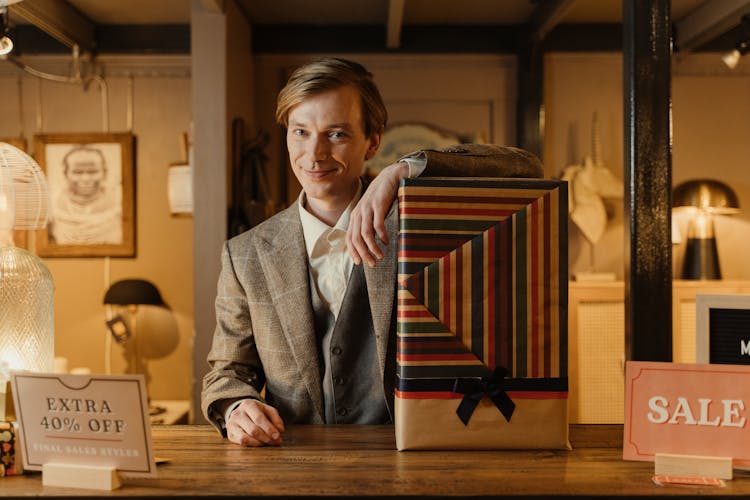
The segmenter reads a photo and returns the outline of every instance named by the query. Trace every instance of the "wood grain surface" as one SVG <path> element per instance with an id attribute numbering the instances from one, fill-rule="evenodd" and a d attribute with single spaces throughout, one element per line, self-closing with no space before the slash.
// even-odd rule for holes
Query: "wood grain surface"
<path id="1" fill-rule="evenodd" d="M 151 497 L 262 496 L 287 497 L 458 497 L 464 496 L 505 498 L 529 496 L 659 496 L 750 495 L 750 472 L 735 471 L 735 480 L 725 482 L 727 487 L 657 486 L 651 480 L 654 469 L 652 462 L 627 462 L 622 460 L 622 425 L 571 425 L 572 451 L 396 451 L 392 426 L 290 426 L 284 434 L 284 446 L 271 448 L 242 448 L 225 441 L 209 426 L 186 425 L 182 426 L 155 426 L 153 432 L 155 456 L 169 460 L 158 466 L 158 479 L 123 478 L 123 488 L 110 492 L 99 492 L 94 490 L 42 487 L 40 473 L 0 478 L 0 497 L 52 496 L 56 497 L 105 496 Z"/>

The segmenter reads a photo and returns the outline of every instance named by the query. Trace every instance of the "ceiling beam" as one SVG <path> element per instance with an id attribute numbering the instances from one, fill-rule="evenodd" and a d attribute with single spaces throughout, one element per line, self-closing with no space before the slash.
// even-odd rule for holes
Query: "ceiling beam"
<path id="1" fill-rule="evenodd" d="M 401 33 L 403 22 L 404 9 L 405 5 L 405 0 L 389 0 L 386 40 L 386 47 L 389 49 L 398 49 L 401 44 Z"/>
<path id="2" fill-rule="evenodd" d="M 575 0 L 547 0 L 549 1 L 540 2 L 538 6 L 532 14 L 530 23 L 532 42 L 540 43 L 544 40 L 548 33 L 554 29 L 559 24 L 575 2 Z"/>
<path id="3" fill-rule="evenodd" d="M 739 23 L 743 14 L 750 12 L 750 0 L 712 0 L 704 3 L 692 13 L 679 21 L 676 25 L 676 45 L 679 51 L 687 51 L 695 49 L 724 33 Z"/>
<path id="4" fill-rule="evenodd" d="M 77 45 L 82 52 L 93 52 L 96 47 L 94 35 L 94 24 L 66 2 L 58 0 L 25 0 L 9 6 L 9 11 L 34 25 L 70 48 Z"/>

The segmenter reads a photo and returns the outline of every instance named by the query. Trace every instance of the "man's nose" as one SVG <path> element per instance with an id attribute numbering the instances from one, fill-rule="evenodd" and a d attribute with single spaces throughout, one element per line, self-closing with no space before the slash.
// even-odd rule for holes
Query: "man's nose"
<path id="1" fill-rule="evenodd" d="M 311 151 L 310 151 L 313 161 L 320 161 L 324 160 L 328 158 L 330 154 L 330 145 L 327 140 L 324 136 L 317 136 L 312 139 L 311 144 Z"/>

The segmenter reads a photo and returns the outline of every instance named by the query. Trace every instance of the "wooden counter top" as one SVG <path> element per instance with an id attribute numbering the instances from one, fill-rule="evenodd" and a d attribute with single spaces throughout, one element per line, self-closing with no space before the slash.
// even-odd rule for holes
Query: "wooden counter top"
<path id="1" fill-rule="evenodd" d="M 155 455 L 170 460 L 158 466 L 158 479 L 124 478 L 122 487 L 111 492 L 91 490 L 43 487 L 40 473 L 0 478 L 0 497 L 52 496 L 57 497 L 102 496 L 155 497 L 247 496 L 304 497 L 412 497 L 471 496 L 503 498 L 522 496 L 657 496 L 750 495 L 750 472 L 735 471 L 735 480 L 726 482 L 727 487 L 657 486 L 652 482 L 653 462 L 626 462 L 621 459 L 622 427 L 617 425 L 571 425 L 572 451 L 396 451 L 392 426 L 288 426 L 284 446 L 275 448 L 241 448 L 222 439 L 211 426 L 155 426 L 153 432 Z"/>

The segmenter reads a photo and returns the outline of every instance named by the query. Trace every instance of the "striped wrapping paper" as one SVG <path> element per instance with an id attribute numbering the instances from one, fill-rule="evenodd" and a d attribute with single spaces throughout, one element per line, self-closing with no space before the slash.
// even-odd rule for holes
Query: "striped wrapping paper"
<path id="1" fill-rule="evenodd" d="M 567 188 L 566 182 L 535 179 L 419 178 L 403 180 L 399 193 L 400 217 L 396 407 L 395 424 L 398 449 L 448 449 L 569 448 L 567 418 Z M 489 397 L 480 394 L 481 399 L 465 424 L 456 412 L 464 397 L 454 386 L 457 381 L 487 381 L 496 369 L 508 370 L 499 387 L 513 402 L 512 415 L 508 421 Z"/>

